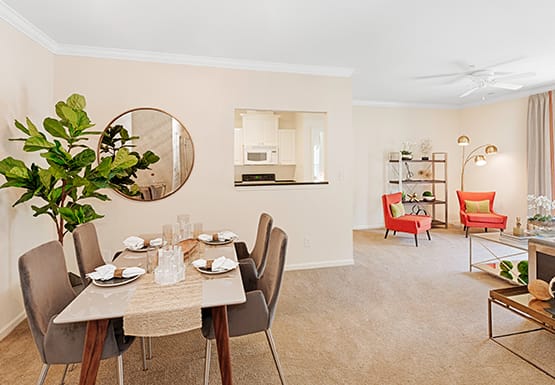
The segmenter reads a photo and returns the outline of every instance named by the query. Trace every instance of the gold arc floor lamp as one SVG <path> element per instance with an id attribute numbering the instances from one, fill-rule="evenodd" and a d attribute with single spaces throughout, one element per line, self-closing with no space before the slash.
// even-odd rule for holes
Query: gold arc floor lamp
<path id="1" fill-rule="evenodd" d="M 465 150 L 466 146 L 470 145 L 470 139 L 467 135 L 463 135 L 458 137 L 457 142 L 458 145 L 463 147 L 462 158 L 461 175 L 460 190 L 464 192 L 464 174 L 466 165 L 468 164 L 470 160 L 474 160 L 475 165 L 480 166 L 487 164 L 486 155 L 491 155 L 495 154 L 499 151 L 496 146 L 492 144 L 487 144 L 479 146 L 475 148 L 467 155 L 465 155 Z M 484 149 L 484 154 L 476 154 L 480 149 Z"/>

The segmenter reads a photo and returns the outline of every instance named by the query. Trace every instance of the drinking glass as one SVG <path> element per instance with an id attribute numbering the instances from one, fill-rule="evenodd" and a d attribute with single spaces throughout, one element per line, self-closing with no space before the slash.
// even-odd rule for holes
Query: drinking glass
<path id="1" fill-rule="evenodd" d="M 194 223 L 193 226 L 193 238 L 197 238 L 203 231 L 203 224 L 201 223 Z"/>
<path id="2" fill-rule="evenodd" d="M 177 216 L 177 220 L 179 225 L 179 236 L 180 240 L 184 240 L 190 238 L 191 234 L 190 233 L 190 216 L 187 214 L 181 214 Z"/>
<path id="3" fill-rule="evenodd" d="M 163 239 L 163 247 L 164 249 L 168 249 L 172 247 L 174 242 L 174 225 L 172 224 L 164 224 L 163 227 L 162 233 Z"/>
<path id="4" fill-rule="evenodd" d="M 147 251 L 147 273 L 152 273 L 157 266 L 158 264 L 158 249 L 156 248 L 149 248 Z"/>

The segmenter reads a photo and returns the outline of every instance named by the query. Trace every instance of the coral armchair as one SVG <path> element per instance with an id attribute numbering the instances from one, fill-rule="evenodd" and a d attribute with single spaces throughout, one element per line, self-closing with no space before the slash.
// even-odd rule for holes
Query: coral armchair
<path id="1" fill-rule="evenodd" d="M 426 232 L 428 239 L 431 240 L 429 229 L 430 231 L 432 221 L 430 216 L 422 215 L 402 215 L 398 217 L 394 217 L 390 205 L 400 203 L 402 198 L 402 192 L 397 192 L 399 193 L 387 194 L 382 195 L 382 200 L 384 220 L 386 231 L 384 239 L 386 239 L 390 230 L 393 230 L 395 235 L 397 231 L 410 233 L 415 235 L 414 236 L 416 247 L 418 247 L 418 243 L 417 234 L 424 232 Z"/>
<path id="2" fill-rule="evenodd" d="M 468 237 L 469 229 L 471 227 L 482 227 L 487 232 L 488 228 L 497 228 L 502 231 L 506 228 L 507 216 L 496 213 L 493 209 L 494 200 L 496 193 L 494 192 L 471 192 L 461 191 L 457 190 L 457 195 L 460 207 L 460 220 L 464 227 L 466 237 Z M 478 210 L 478 212 L 469 212 L 466 203 L 468 201 L 478 202 L 487 200 L 489 203 L 487 212 L 479 212 L 485 210 Z"/>

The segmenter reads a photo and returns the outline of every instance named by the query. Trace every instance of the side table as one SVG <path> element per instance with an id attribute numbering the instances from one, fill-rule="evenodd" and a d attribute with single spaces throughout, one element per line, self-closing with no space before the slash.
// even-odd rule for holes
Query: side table
<path id="1" fill-rule="evenodd" d="M 544 330 L 545 330 L 555 335 L 555 316 L 546 309 L 555 309 L 555 300 L 545 302 L 536 300 L 529 294 L 526 286 L 519 286 L 507 288 L 491 290 L 488 300 L 488 335 L 489 339 L 495 342 L 517 356 L 530 364 L 555 380 L 555 375 L 531 361 L 502 343 L 500 339 L 504 337 Z M 499 335 L 493 335 L 492 303 L 508 310 L 526 319 L 539 326 L 538 328 Z"/>

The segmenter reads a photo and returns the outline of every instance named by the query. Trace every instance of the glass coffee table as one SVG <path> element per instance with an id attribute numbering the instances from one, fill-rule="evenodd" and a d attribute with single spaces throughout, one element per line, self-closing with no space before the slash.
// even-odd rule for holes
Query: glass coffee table
<path id="1" fill-rule="evenodd" d="M 555 335 L 555 300 L 547 301 L 541 301 L 537 300 L 529 294 L 526 286 L 520 286 L 491 290 L 488 299 L 488 333 L 489 339 L 495 342 L 517 356 L 530 364 L 549 376 L 555 379 L 554 372 L 550 373 L 545 369 L 515 351 L 500 341 L 504 337 L 511 336 L 544 330 Z M 493 335 L 492 304 L 495 304 L 512 312 L 538 326 L 539 327 L 529 330 L 521 331 L 499 335 Z"/>
<path id="2" fill-rule="evenodd" d="M 475 268 L 495 276 L 515 285 L 522 285 L 527 283 L 519 279 L 518 262 L 528 261 L 528 241 L 529 237 L 523 237 L 521 238 L 499 232 L 494 232 L 490 233 L 477 233 L 469 235 L 469 271 Z M 482 246 L 489 253 L 489 257 L 478 261 L 474 260 L 473 247 L 477 243 Z M 501 266 L 502 261 L 511 261 L 502 270 Z M 495 247 L 502 244 L 502 248 Z"/>

